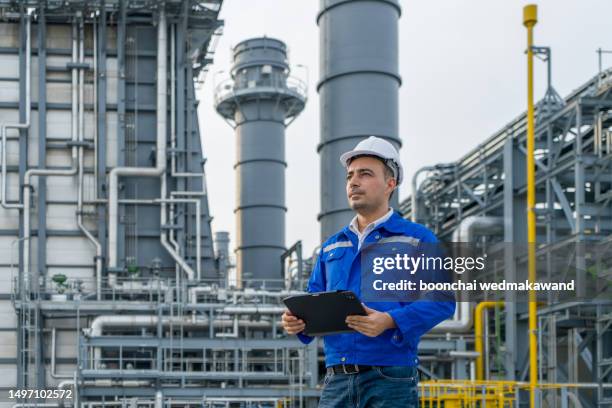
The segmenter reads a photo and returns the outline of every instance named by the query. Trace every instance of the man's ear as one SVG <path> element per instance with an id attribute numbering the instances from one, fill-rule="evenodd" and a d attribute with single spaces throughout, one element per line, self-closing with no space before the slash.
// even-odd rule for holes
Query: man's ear
<path id="1" fill-rule="evenodd" d="M 395 190 L 397 186 L 397 180 L 395 178 L 391 177 L 387 180 L 388 185 L 390 180 L 392 182 L 392 186 L 393 190 Z"/>

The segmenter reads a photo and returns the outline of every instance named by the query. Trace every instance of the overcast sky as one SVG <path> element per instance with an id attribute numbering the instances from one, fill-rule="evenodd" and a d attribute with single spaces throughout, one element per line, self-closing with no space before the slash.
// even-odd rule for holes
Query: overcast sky
<path id="1" fill-rule="evenodd" d="M 399 21 L 400 45 L 400 72 L 404 82 L 400 90 L 400 136 L 404 142 L 401 153 L 407 181 L 421 166 L 456 160 L 522 112 L 526 105 L 525 29 L 522 25 L 522 8 L 528 2 L 512 0 L 402 0 L 402 15 Z M 233 167 L 236 155 L 234 131 L 213 109 L 213 81 L 215 72 L 228 69 L 231 62 L 231 47 L 244 39 L 265 35 L 283 40 L 289 47 L 291 65 L 303 64 L 309 67 L 309 97 L 305 110 L 286 130 L 286 156 L 287 247 L 302 239 L 307 257 L 319 242 L 319 226 L 316 217 L 319 211 L 319 157 L 315 149 L 319 139 L 319 103 L 315 87 L 318 79 L 318 29 L 315 20 L 320 4 L 315 0 L 224 0 L 220 17 L 225 20 L 224 34 L 219 40 L 214 62 L 204 84 L 198 91 L 200 124 L 202 132 L 213 231 L 224 230 L 230 231 L 231 245 L 235 246 L 235 177 Z M 539 20 L 535 30 L 535 44 L 552 47 L 553 85 L 563 98 L 597 73 L 597 47 L 612 50 L 612 0 L 543 0 L 537 2 Z M 536 99 L 543 95 L 546 78 L 545 63 L 537 61 L 536 66 Z M 410 194 L 409 184 L 400 187 L 400 201 Z M 612 56 L 604 57 L 604 68 L 612 65 Z M 297 68 L 292 73 L 305 77 L 304 71 Z M 219 73 L 216 82 L 224 77 Z"/>

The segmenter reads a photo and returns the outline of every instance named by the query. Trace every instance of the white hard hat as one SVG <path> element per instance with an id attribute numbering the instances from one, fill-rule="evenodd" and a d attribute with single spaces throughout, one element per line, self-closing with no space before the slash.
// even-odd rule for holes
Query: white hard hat
<path id="1" fill-rule="evenodd" d="M 399 153 L 392 144 L 384 139 L 374 136 L 369 136 L 368 138 L 358 143 L 353 150 L 346 152 L 340 156 L 340 160 L 343 166 L 347 169 L 348 163 L 353 157 L 361 155 L 369 155 L 376 156 L 382 159 L 388 167 L 392 169 L 398 186 L 403 179 L 403 169 L 399 157 Z"/>

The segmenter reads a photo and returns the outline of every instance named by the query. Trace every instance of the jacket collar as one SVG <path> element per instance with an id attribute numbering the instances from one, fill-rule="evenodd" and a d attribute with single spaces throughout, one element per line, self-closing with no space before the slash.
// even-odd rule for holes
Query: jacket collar
<path id="1" fill-rule="evenodd" d="M 402 217 L 398 211 L 394 209 L 391 217 L 384 222 L 377 226 L 374 230 L 377 230 L 381 228 L 386 230 L 391 233 L 396 234 L 405 233 L 405 223 L 408 221 Z M 355 233 L 350 230 L 349 225 L 346 225 L 342 231 L 349 239 L 353 236 L 356 236 Z"/>

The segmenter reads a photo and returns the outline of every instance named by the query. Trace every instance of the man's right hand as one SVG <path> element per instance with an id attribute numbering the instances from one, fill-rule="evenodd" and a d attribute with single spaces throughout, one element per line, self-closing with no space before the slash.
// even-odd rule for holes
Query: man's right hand
<path id="1" fill-rule="evenodd" d="M 283 327 L 288 334 L 293 335 L 301 332 L 305 329 L 305 324 L 303 320 L 299 319 L 288 310 L 286 310 L 282 315 L 281 322 Z"/>

